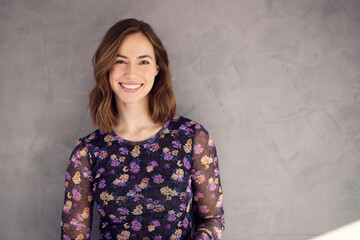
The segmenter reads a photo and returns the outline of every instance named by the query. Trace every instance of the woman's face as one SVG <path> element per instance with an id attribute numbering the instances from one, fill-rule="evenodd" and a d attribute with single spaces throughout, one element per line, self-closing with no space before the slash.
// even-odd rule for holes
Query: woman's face
<path id="1" fill-rule="evenodd" d="M 144 103 L 144 101 L 148 101 L 148 94 L 153 86 L 155 77 L 158 73 L 159 66 L 156 63 L 154 50 L 152 44 L 143 33 L 136 33 L 126 36 L 119 48 L 115 62 L 109 71 L 109 78 L 111 87 L 116 97 L 117 104 L 123 104 Z"/>

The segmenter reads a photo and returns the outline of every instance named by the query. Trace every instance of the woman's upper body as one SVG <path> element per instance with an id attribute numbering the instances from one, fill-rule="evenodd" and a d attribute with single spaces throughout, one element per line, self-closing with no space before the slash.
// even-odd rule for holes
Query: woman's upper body
<path id="1" fill-rule="evenodd" d="M 198 123 L 176 114 L 176 101 L 171 85 L 171 77 L 167 53 L 160 40 L 148 24 L 134 19 L 125 19 L 112 26 L 102 40 L 93 58 L 94 74 L 96 85 L 89 95 L 89 104 L 92 121 L 99 129 L 84 137 L 79 139 L 70 157 L 66 173 L 64 206 L 62 214 L 62 239 L 90 239 L 90 234 L 94 202 L 96 202 L 101 219 L 101 239 L 189 239 L 192 222 L 191 215 L 195 213 L 196 231 L 192 239 L 219 239 L 224 228 L 224 218 L 222 204 L 222 192 L 215 146 L 206 129 Z"/>
<path id="2" fill-rule="evenodd" d="M 115 133 L 108 133 L 98 130 L 78 140 L 76 146 L 71 155 L 66 174 L 66 188 L 62 221 L 62 239 L 90 239 L 92 218 L 94 202 L 96 202 L 101 219 L 100 227 L 101 239 L 190 239 L 192 225 L 196 226 L 192 239 L 219 239 L 224 228 L 224 213 L 222 203 L 222 189 L 220 180 L 217 155 L 215 145 L 206 129 L 201 125 L 187 118 L 174 114 L 162 127 L 156 134 L 146 140 L 138 141 L 132 141 L 126 140 Z M 191 219 L 193 211 L 195 219 Z"/>

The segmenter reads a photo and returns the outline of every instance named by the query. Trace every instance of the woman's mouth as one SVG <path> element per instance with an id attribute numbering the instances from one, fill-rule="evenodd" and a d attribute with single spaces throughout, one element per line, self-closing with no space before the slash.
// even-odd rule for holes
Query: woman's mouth
<path id="1" fill-rule="evenodd" d="M 133 84 L 125 83 L 120 83 L 122 82 L 119 83 L 123 90 L 127 92 L 134 92 L 141 88 L 141 86 L 144 84 L 140 83 Z"/>

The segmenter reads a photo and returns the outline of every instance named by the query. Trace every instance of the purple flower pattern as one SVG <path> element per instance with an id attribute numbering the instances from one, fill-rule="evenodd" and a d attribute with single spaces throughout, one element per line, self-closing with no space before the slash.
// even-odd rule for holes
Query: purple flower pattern
<path id="1" fill-rule="evenodd" d="M 153 239 L 157 240 L 168 239 L 220 239 L 224 228 L 223 196 L 219 173 L 217 152 L 214 143 L 206 129 L 200 124 L 181 116 L 175 114 L 166 122 L 158 133 L 147 140 L 135 142 L 126 140 L 118 136 L 114 132 L 108 133 L 98 129 L 77 141 L 76 145 L 70 156 L 65 176 L 65 194 L 61 222 L 61 239 L 90 239 L 94 202 L 100 215 L 100 239 Z M 190 237 L 192 224 L 197 224 L 195 233 Z M 191 217 L 191 211 L 194 212 L 195 221 Z"/>

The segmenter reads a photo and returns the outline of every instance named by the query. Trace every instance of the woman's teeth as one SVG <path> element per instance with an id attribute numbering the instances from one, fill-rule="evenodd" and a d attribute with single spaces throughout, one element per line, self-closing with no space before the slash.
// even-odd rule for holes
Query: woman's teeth
<path id="1" fill-rule="evenodd" d="M 124 87 L 130 89 L 134 89 L 138 88 L 143 84 L 138 84 L 134 85 L 136 84 L 132 85 L 134 84 L 128 85 L 130 84 L 119 83 Z"/>

